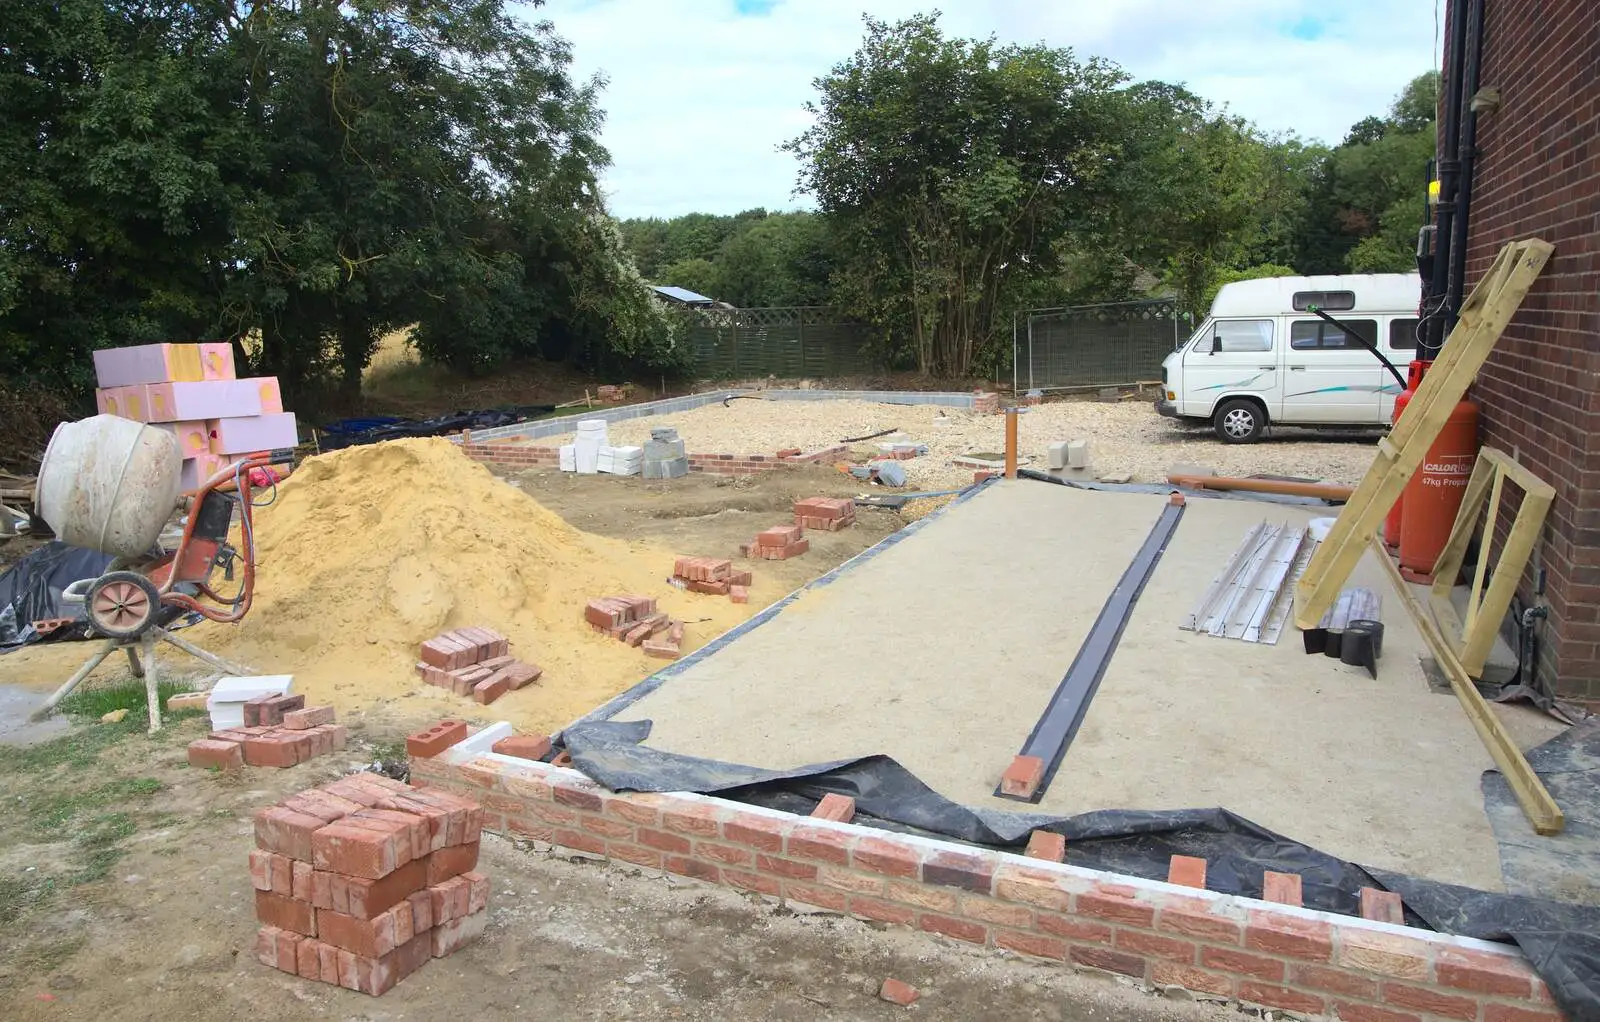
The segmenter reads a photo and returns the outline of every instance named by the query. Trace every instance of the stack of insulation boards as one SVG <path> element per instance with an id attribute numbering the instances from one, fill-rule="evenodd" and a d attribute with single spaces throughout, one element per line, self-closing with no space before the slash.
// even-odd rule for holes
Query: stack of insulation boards
<path id="1" fill-rule="evenodd" d="M 97 410 L 166 429 L 177 437 L 184 457 L 182 485 L 191 490 L 218 472 L 248 456 L 296 446 L 298 438 L 294 414 L 284 411 L 277 377 L 236 378 L 232 345 L 221 342 L 197 344 L 167 343 L 97 350 L 93 354 L 97 379 Z"/>

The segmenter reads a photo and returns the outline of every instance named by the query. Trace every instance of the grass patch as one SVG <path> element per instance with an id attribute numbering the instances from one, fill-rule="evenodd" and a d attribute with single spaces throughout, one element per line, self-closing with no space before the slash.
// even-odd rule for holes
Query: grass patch
<path id="1" fill-rule="evenodd" d="M 98 719 L 105 714 L 120 709 L 128 709 L 131 717 L 139 714 L 147 726 L 147 693 L 143 680 L 129 679 L 111 685 L 78 688 L 57 705 L 61 713 Z M 168 715 L 174 718 L 205 712 L 200 710 L 178 711 L 169 715 L 165 710 L 166 701 L 171 695 L 192 691 L 193 687 L 188 683 L 158 679 L 157 689 L 164 720 Z"/>
<path id="2" fill-rule="evenodd" d="M 0 775 L 15 773 L 40 773 L 64 766 L 79 769 L 93 766 L 102 752 L 126 739 L 146 731 L 148 721 L 131 713 L 120 722 L 79 728 L 53 740 L 22 747 L 0 746 Z"/>

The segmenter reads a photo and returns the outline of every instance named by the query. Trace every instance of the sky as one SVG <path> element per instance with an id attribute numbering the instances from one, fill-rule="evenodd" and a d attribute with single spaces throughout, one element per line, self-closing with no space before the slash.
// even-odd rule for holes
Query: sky
<path id="1" fill-rule="evenodd" d="M 1179 83 L 1265 129 L 1336 144 L 1362 116 L 1383 114 L 1408 80 L 1437 65 L 1436 0 L 795 0 L 551 0 L 524 16 L 549 20 L 573 46 L 573 73 L 580 78 L 603 74 L 604 141 L 613 159 L 601 182 L 613 215 L 669 217 L 691 212 L 730 213 L 759 206 L 772 210 L 809 207 L 809 198 L 794 193 L 798 163 L 777 147 L 810 126 L 803 104 L 815 96 L 814 80 L 854 53 L 863 36 L 863 12 L 888 21 L 939 8 L 946 34 L 1072 48 L 1079 57 L 1100 56 L 1115 61 L 1136 78 Z"/>

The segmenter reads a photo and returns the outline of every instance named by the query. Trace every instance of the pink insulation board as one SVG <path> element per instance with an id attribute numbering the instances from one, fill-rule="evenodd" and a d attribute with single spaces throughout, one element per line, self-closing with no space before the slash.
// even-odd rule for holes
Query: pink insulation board
<path id="1" fill-rule="evenodd" d="M 201 346 L 194 344 L 153 344 L 93 351 L 98 386 L 104 388 L 171 382 L 199 382 L 202 378 Z"/>
<path id="2" fill-rule="evenodd" d="M 201 363 L 202 380 L 234 380 L 236 375 L 234 354 L 232 344 L 225 342 L 207 343 L 199 344 Z"/>
<path id="3" fill-rule="evenodd" d="M 186 459 L 182 462 L 181 485 L 184 491 L 194 490 L 224 468 L 242 459 L 206 453 Z"/>
<path id="4" fill-rule="evenodd" d="M 262 412 L 259 390 L 253 381 L 212 380 L 199 382 L 179 382 L 147 385 L 145 389 L 145 404 L 146 422 L 167 422 L 217 419 L 258 415 Z"/>
<path id="5" fill-rule="evenodd" d="M 211 453 L 221 455 L 237 455 L 295 447 L 298 442 L 295 417 L 292 412 L 210 420 L 206 425 Z"/>
<path id="6" fill-rule="evenodd" d="M 211 453 L 208 426 L 206 421 L 183 421 L 157 424 L 155 425 L 175 435 L 178 439 L 182 456 L 186 459 L 193 458 L 201 454 Z"/>

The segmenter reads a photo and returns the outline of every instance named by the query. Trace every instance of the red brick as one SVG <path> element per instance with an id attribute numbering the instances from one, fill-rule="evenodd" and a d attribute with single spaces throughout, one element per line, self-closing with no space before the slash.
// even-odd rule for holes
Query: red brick
<path id="1" fill-rule="evenodd" d="M 607 853 L 610 858 L 658 869 L 661 867 L 662 856 L 660 852 L 634 844 L 612 840 L 607 842 Z"/>
<path id="2" fill-rule="evenodd" d="M 1234 995 L 1235 983 L 1233 977 L 1167 961 L 1152 961 L 1150 965 L 1150 978 L 1152 983 L 1158 986 L 1178 986 L 1190 991 L 1229 999 Z"/>
<path id="3" fill-rule="evenodd" d="M 269 891 L 273 889 L 272 872 L 272 865 L 274 858 L 284 858 L 271 852 L 260 849 L 252 849 L 249 853 L 249 862 L 252 884 L 255 890 Z"/>
<path id="4" fill-rule="evenodd" d="M 1267 870 L 1263 877 L 1263 887 L 1262 900 L 1295 906 L 1302 905 L 1302 878 L 1295 874 L 1285 874 Z"/>
<path id="5" fill-rule="evenodd" d="M 259 697 L 246 701 L 243 705 L 244 725 L 274 727 L 281 724 L 285 712 L 302 708 L 305 701 L 303 695 L 274 694 Z"/>
<path id="6" fill-rule="evenodd" d="M 259 810 L 255 816 L 255 836 L 258 847 L 305 861 L 313 861 L 312 835 L 325 824 L 323 820 L 279 806 Z"/>
<path id="7" fill-rule="evenodd" d="M 1322 997 L 1305 992 L 1253 982 L 1240 982 L 1237 995 L 1240 1001 L 1311 1014 L 1320 1014 L 1325 1010 L 1326 1002 Z"/>
<path id="8" fill-rule="evenodd" d="M 274 853 L 267 853 L 271 855 L 270 870 L 270 889 L 273 893 L 286 897 L 293 897 L 293 865 L 299 861 Z"/>
<path id="9" fill-rule="evenodd" d="M 667 641 L 648 640 L 642 643 L 641 648 L 647 656 L 664 659 L 677 659 L 682 655 L 678 644 Z"/>
<path id="10" fill-rule="evenodd" d="M 1000 787 L 1003 794 L 1019 798 L 1031 798 L 1042 782 L 1044 771 L 1044 763 L 1039 757 L 1018 755 L 1006 769 L 1001 778 Z"/>
<path id="11" fill-rule="evenodd" d="M 287 711 L 283 716 L 283 727 L 293 730 L 302 730 L 333 722 L 335 717 L 334 706 L 323 705 Z"/>
<path id="12" fill-rule="evenodd" d="M 487 926 L 488 914 L 485 910 L 470 915 L 449 921 L 441 926 L 436 926 L 427 936 L 432 957 L 446 957 L 480 937 Z"/>
<path id="13" fill-rule="evenodd" d="M 663 857 L 663 868 L 671 872 L 712 883 L 718 883 L 720 879 L 720 869 L 709 863 L 691 858 L 667 855 Z"/>
<path id="14" fill-rule="evenodd" d="M 994 929 L 993 934 L 994 946 L 1020 954 L 1057 961 L 1064 961 L 1067 956 L 1067 945 L 1065 941 L 1022 931 L 1002 929 Z"/>
<path id="15" fill-rule="evenodd" d="M 1336 1001 L 1334 1007 L 1340 1022 L 1422 1022 L 1420 1016 L 1407 1012 L 1401 1012 L 1366 1004 Z"/>
<path id="16" fill-rule="evenodd" d="M 1145 975 L 1146 963 L 1144 959 L 1137 956 L 1099 948 L 1072 946 L 1069 952 L 1070 960 L 1079 965 L 1141 978 Z"/>
<path id="17" fill-rule="evenodd" d="M 1518 998 L 1530 997 L 1533 984 L 1532 970 L 1523 962 L 1503 955 L 1445 947 L 1436 952 L 1435 971 L 1439 985 L 1479 993 Z"/>
<path id="18" fill-rule="evenodd" d="M 922 863 L 922 878 L 925 883 L 954 887 L 982 894 L 989 894 L 993 889 L 994 861 L 981 855 L 958 852 L 941 852 L 935 853 Z"/>
<path id="19" fill-rule="evenodd" d="M 542 677 L 542 668 L 537 665 L 521 661 L 516 661 L 500 669 L 496 676 L 506 681 L 512 691 L 516 691 L 536 682 Z"/>
<path id="20" fill-rule="evenodd" d="M 297 860 L 286 860 L 292 862 L 291 896 L 298 900 L 308 902 L 313 901 L 312 890 L 312 876 L 314 871 L 309 863 Z"/>
<path id="21" fill-rule="evenodd" d="M 885 979 L 880 987 L 878 995 L 880 999 L 903 1007 L 907 1007 L 915 1003 L 920 997 L 919 992 L 913 987 L 893 977 Z"/>
<path id="22" fill-rule="evenodd" d="M 1148 929 L 1153 926 L 1155 912 L 1151 906 L 1137 902 L 1130 898 L 1115 897 L 1091 893 L 1080 893 L 1075 900 L 1075 910 L 1080 914 L 1092 916 L 1124 924 Z"/>
<path id="23" fill-rule="evenodd" d="M 586 852 L 599 856 L 606 855 L 606 844 L 603 838 L 593 834 L 567 829 L 557 829 L 552 836 L 552 843 L 568 849 Z"/>
<path id="24" fill-rule="evenodd" d="M 909 926 L 915 922 L 915 911 L 908 907 L 881 899 L 857 895 L 850 897 L 848 905 L 850 913 L 865 918 L 890 923 Z"/>
<path id="25" fill-rule="evenodd" d="M 554 802 L 588 812 L 602 812 L 604 801 L 597 786 L 585 780 L 574 780 L 563 778 L 552 784 L 552 796 Z M 716 835 L 716 828 L 713 822 L 710 834 Z"/>
<path id="26" fill-rule="evenodd" d="M 1037 911 L 1035 919 L 1035 927 L 1039 930 L 1075 941 L 1096 943 L 1109 945 L 1113 939 L 1113 928 L 1107 924 L 1080 919 L 1072 916 Z"/>
<path id="27" fill-rule="evenodd" d="M 435 756 L 447 748 L 464 740 L 467 736 L 467 725 L 463 720 L 444 720 L 432 727 L 408 736 L 406 743 L 408 757 L 427 758 Z"/>
<path id="28" fill-rule="evenodd" d="M 792 525 L 771 527 L 759 533 L 756 538 L 757 547 L 765 548 L 784 548 L 802 539 L 802 530 Z"/>
<path id="29" fill-rule="evenodd" d="M 320 980 L 321 973 L 319 949 L 327 946 L 316 940 L 308 938 L 300 942 L 297 948 L 297 972 L 300 977 L 312 980 Z"/>
<path id="30" fill-rule="evenodd" d="M 722 874 L 724 883 L 735 888 L 775 897 L 781 896 L 782 884 L 778 879 L 753 873 L 728 868 L 724 868 Z"/>
<path id="31" fill-rule="evenodd" d="M 811 906 L 841 913 L 847 911 L 849 896 L 841 891 L 793 881 L 788 881 L 783 884 L 784 897 L 788 900 Z"/>
<path id="32" fill-rule="evenodd" d="M 680 835 L 657 831 L 641 827 L 636 834 L 636 841 L 642 845 L 665 852 L 687 856 L 692 847 L 690 840 Z"/>
<path id="33" fill-rule="evenodd" d="M 228 770 L 241 768 L 244 764 L 242 749 L 238 743 L 208 739 L 198 739 L 188 744 L 187 755 L 189 765 L 197 768 Z"/>
<path id="34" fill-rule="evenodd" d="M 1206 889 L 1206 859 L 1180 855 L 1173 855 L 1170 860 L 1168 882 L 1175 885 L 1202 889 Z"/>
<path id="35" fill-rule="evenodd" d="M 480 849 L 479 841 L 445 847 L 426 856 L 426 871 L 425 886 L 434 886 L 450 878 L 472 870 L 477 866 Z"/>
<path id="36" fill-rule="evenodd" d="M 579 821 L 582 829 L 595 833 L 612 840 L 631 840 L 634 836 L 635 827 L 620 821 L 601 816 L 584 816 Z"/>
<path id="37" fill-rule="evenodd" d="M 1294 963 L 1290 966 L 1288 981 L 1291 985 L 1373 1001 L 1378 999 L 1378 983 L 1372 979 L 1340 969 Z"/>
<path id="38" fill-rule="evenodd" d="M 842 865 L 848 865 L 853 838 L 847 834 L 826 828 L 798 825 L 789 834 L 787 849 L 791 856 Z"/>
<path id="39" fill-rule="evenodd" d="M 277 969 L 292 974 L 296 974 L 298 970 L 298 946 L 305 939 L 303 935 L 288 930 L 276 929 L 277 939 Z"/>
<path id="40" fill-rule="evenodd" d="M 856 868 L 890 876 L 917 878 L 921 865 L 921 856 L 915 848 L 904 842 L 884 837 L 865 837 L 858 840 L 853 851 L 853 863 Z"/>
<path id="41" fill-rule="evenodd" d="M 241 745 L 242 753 L 246 764 L 259 767 L 288 768 L 295 766 L 302 760 L 298 740 L 285 740 L 285 736 L 277 732 L 247 738 Z M 302 733 L 294 732 L 296 736 Z"/>
<path id="42" fill-rule="evenodd" d="M 469 896 L 468 913 L 471 914 L 486 910 L 490 891 L 490 882 L 488 877 L 481 873 L 474 871 L 462 875 L 462 879 L 469 883 Z"/>
<path id="43" fill-rule="evenodd" d="M 659 828 L 660 822 L 659 796 L 652 794 L 628 794 L 606 799 L 604 812 L 618 816 L 631 823 L 650 827 Z"/>
<path id="44" fill-rule="evenodd" d="M 1474 999 L 1451 995 L 1424 988 L 1386 981 L 1382 988 L 1382 1003 L 1444 1018 L 1463 1019 L 1467 1022 L 1475 1022 L 1478 1016 L 1478 1002 Z"/>
<path id="45" fill-rule="evenodd" d="M 403 841 L 409 851 L 409 836 L 400 828 L 377 829 L 340 820 L 322 828 L 313 835 L 313 863 L 317 868 L 368 879 L 381 878 L 406 862 L 401 857 L 400 846 Z"/>
<path id="46" fill-rule="evenodd" d="M 754 853 L 748 849 L 736 846 L 697 841 L 694 847 L 694 853 L 697 857 L 713 861 L 723 865 L 750 867 L 754 860 Z"/>
<path id="47" fill-rule="evenodd" d="M 818 876 L 818 867 L 811 863 L 794 861 L 758 853 L 755 860 L 756 867 L 758 871 L 801 880 L 815 880 Z"/>
<path id="48" fill-rule="evenodd" d="M 256 912 L 258 920 L 267 925 L 315 937 L 318 931 L 316 911 L 309 901 L 301 901 L 268 891 L 256 890 L 255 894 Z"/>
<path id="49" fill-rule="evenodd" d="M 1205 967 L 1232 974 L 1270 981 L 1282 981 L 1286 974 L 1286 967 L 1284 962 L 1239 951 L 1201 946 L 1200 951 L 1200 964 Z"/>
<path id="50" fill-rule="evenodd" d="M 1327 962 L 1332 958 L 1332 930 L 1327 923 L 1272 912 L 1252 911 L 1245 929 L 1245 946 L 1252 949 L 1315 962 Z"/>
<path id="51" fill-rule="evenodd" d="M 1362 970 L 1390 977 L 1425 982 L 1430 978 L 1431 947 L 1424 941 L 1394 934 L 1345 926 L 1341 932 L 1341 945 L 1337 964 L 1343 967 Z"/>
<path id="52" fill-rule="evenodd" d="M 474 682 L 472 694 L 473 699 L 478 703 L 486 705 L 495 701 L 507 692 L 510 688 L 510 682 L 503 672 Z"/>
<path id="53" fill-rule="evenodd" d="M 1211 914 L 1202 902 L 1192 908 L 1178 905 L 1163 906 L 1158 913 L 1157 930 L 1199 938 L 1208 942 L 1236 945 L 1241 943 L 1242 929 L 1240 922 Z"/>
<path id="54" fill-rule="evenodd" d="M 1398 893 L 1365 887 L 1360 890 L 1360 914 L 1365 919 L 1403 925 L 1404 917 L 1402 899 Z"/>
<path id="55" fill-rule="evenodd" d="M 919 916 L 918 925 L 922 930 L 937 933 L 957 939 L 973 943 L 987 943 L 987 928 L 978 923 L 959 918 L 924 912 Z"/>
<path id="56" fill-rule="evenodd" d="M 1066 840 L 1063 835 L 1045 830 L 1033 830 L 1031 834 L 1024 854 L 1028 857 L 1055 862 L 1064 862 L 1066 854 Z"/>
<path id="57" fill-rule="evenodd" d="M 461 645 L 446 636 L 440 636 L 420 644 L 419 656 L 423 663 L 442 670 L 449 670 L 459 665 L 455 662 L 461 651 Z"/>
<path id="58" fill-rule="evenodd" d="M 782 852 L 783 838 L 789 826 L 781 820 L 751 815 L 741 815 L 737 821 L 729 821 L 722 824 L 723 838 L 728 841 L 774 853 Z"/>
<path id="59" fill-rule="evenodd" d="M 737 604 L 747 604 L 749 600 L 748 587 L 741 585 L 730 585 L 728 593 L 731 602 Z"/>
<path id="60" fill-rule="evenodd" d="M 988 924 L 1019 929 L 1026 929 L 1032 927 L 1033 911 L 1026 907 L 998 901 L 982 896 L 975 895 L 962 898 L 959 904 L 958 915 Z"/>
<path id="61" fill-rule="evenodd" d="M 339 957 L 342 950 L 318 941 L 318 965 L 319 973 L 318 977 L 321 981 L 335 986 L 339 986 Z"/>
<path id="62" fill-rule="evenodd" d="M 1565 1015 L 1555 1009 L 1531 1009 L 1507 1005 L 1485 1004 L 1482 1022 L 1568 1022 Z"/>
<path id="63" fill-rule="evenodd" d="M 1056 877 L 1045 875 L 1039 875 L 1008 866 L 1001 870 L 997 877 L 996 886 L 997 895 L 1008 900 L 1021 902 L 1049 909 L 1066 910 L 1070 908 L 1070 894 L 1063 890 Z"/>
<path id="64" fill-rule="evenodd" d="M 1197 947 L 1193 943 L 1133 930 L 1122 929 L 1116 932 L 1114 946 L 1118 949 L 1184 964 L 1193 964 L 1196 960 Z"/>
<path id="65" fill-rule="evenodd" d="M 536 761 L 542 760 L 551 751 L 551 741 L 548 735 L 513 735 L 495 742 L 491 747 L 491 752 Z"/>
<path id="66" fill-rule="evenodd" d="M 433 855 L 426 860 L 415 860 L 376 880 L 356 877 L 339 877 L 333 881 L 332 909 L 359 919 L 370 919 L 388 910 L 427 885 L 427 866 Z M 343 903 L 341 908 L 341 890 Z"/>

